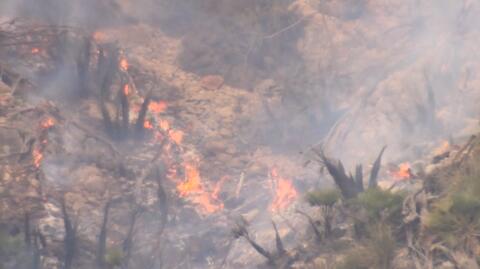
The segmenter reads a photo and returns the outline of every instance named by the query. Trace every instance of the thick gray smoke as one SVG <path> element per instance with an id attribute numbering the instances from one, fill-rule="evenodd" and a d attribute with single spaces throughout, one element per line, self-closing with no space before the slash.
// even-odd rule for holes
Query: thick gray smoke
<path id="1" fill-rule="evenodd" d="M 248 150 L 263 146 L 269 147 L 273 153 L 286 153 L 297 158 L 299 150 L 307 154 L 313 145 L 324 148 L 329 155 L 341 159 L 349 166 L 359 162 L 365 164 L 372 161 L 384 145 L 389 145 L 384 159 L 396 163 L 416 159 L 426 154 L 443 140 L 461 140 L 478 130 L 480 91 L 479 31 L 480 3 L 469 0 L 335 0 L 137 0 L 3 0 L 0 4 L 0 22 L 16 18 L 34 21 L 44 25 L 66 25 L 80 28 L 89 33 L 107 30 L 120 32 L 142 27 L 155 30 L 147 32 L 153 38 L 158 37 L 178 41 L 175 63 L 181 69 L 200 78 L 212 75 L 219 76 L 226 85 L 256 94 L 263 109 L 231 125 L 242 126 L 233 140 L 242 142 Z M 201 268 L 209 262 L 205 257 L 216 256 L 212 240 L 202 251 L 202 243 L 214 233 L 206 224 L 198 225 L 194 221 L 177 228 L 183 236 L 196 229 L 204 231 L 200 236 L 189 235 L 184 238 L 167 238 L 172 246 L 191 243 L 188 247 Z M 59 70 L 45 86 L 45 91 L 55 93 L 72 84 L 68 68 Z M 152 54 L 171 47 L 147 47 L 142 49 Z M 239 246 L 232 251 L 231 257 L 242 254 Z M 173 247 L 164 251 L 168 256 Z M 146 62 L 150 66 L 162 64 Z M 142 228 L 151 229 L 144 222 Z M 127 32 L 122 36 L 138 34 Z M 61 173 L 55 170 L 47 175 Z"/>

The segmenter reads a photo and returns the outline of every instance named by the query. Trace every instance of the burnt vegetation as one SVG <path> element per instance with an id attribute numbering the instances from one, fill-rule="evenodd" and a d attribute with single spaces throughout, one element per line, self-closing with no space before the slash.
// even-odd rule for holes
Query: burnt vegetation
<path id="1" fill-rule="evenodd" d="M 387 164 L 382 164 L 387 147 L 380 148 L 377 156 L 370 165 L 358 164 L 350 172 L 346 163 L 331 157 L 328 150 L 314 150 L 313 162 L 318 164 L 320 172 L 314 180 L 326 178 L 333 180 L 330 188 L 317 188 L 320 184 L 305 184 L 300 186 L 305 198 L 296 202 L 296 186 L 275 173 L 270 172 L 273 197 L 277 198 L 277 189 L 293 188 L 290 213 L 276 212 L 268 225 L 267 242 L 245 217 L 239 217 L 230 228 L 224 223 L 231 215 L 216 211 L 225 207 L 247 210 L 248 206 L 267 210 L 238 196 L 260 186 L 245 181 L 245 174 L 254 161 L 237 158 L 237 146 L 213 145 L 211 155 L 224 154 L 220 166 L 228 166 L 230 158 L 238 161 L 241 167 L 235 191 L 222 191 L 225 177 L 211 185 L 201 182 L 202 167 L 197 167 L 195 150 L 169 137 L 175 135 L 167 120 L 165 128 L 151 127 L 152 104 L 158 100 L 153 91 L 162 91 L 154 75 L 149 83 L 138 84 L 123 48 L 117 42 L 99 42 L 93 32 L 75 28 L 10 21 L 0 24 L 0 78 L 7 94 L 0 96 L 0 126 L 7 150 L 0 157 L 0 269 L 56 269 L 201 268 L 226 268 L 226 261 L 234 244 L 244 244 L 255 251 L 264 262 L 258 268 L 420 269 L 425 268 L 479 268 L 480 242 L 480 141 L 474 135 L 463 145 L 434 156 L 435 170 L 413 177 L 409 167 L 406 183 L 400 181 L 388 187 L 381 184 Z M 288 24 L 276 21 L 255 25 L 261 36 L 239 46 L 247 52 L 233 59 L 245 74 L 234 68 L 222 71 L 228 83 L 246 85 L 259 69 L 262 73 L 259 78 L 267 78 L 272 70 L 290 72 L 292 67 L 281 70 L 281 66 L 292 59 L 299 60 L 293 41 L 285 45 L 275 40 L 299 40 L 302 31 L 289 34 L 289 30 L 302 25 L 305 19 L 293 17 L 286 8 L 292 1 L 268 1 L 254 6 L 260 15 L 269 14 L 269 4 L 280 9 Z M 203 76 L 218 69 L 207 58 L 191 64 L 190 59 L 202 56 L 203 50 L 192 47 L 197 34 L 183 39 L 184 47 L 179 58 L 181 66 Z M 424 126 L 433 133 L 442 126 L 437 118 L 438 102 L 430 79 L 426 76 L 426 103 L 414 105 Z M 367 1 L 344 1 L 350 6 L 339 13 L 334 11 L 334 4 L 318 4 L 332 18 L 354 21 L 366 14 Z M 259 102 L 276 130 L 289 129 L 262 96 Z M 326 97 L 321 109 L 328 119 L 334 107 Z M 279 89 L 267 82 L 263 94 L 268 95 Z M 204 202 L 212 212 L 201 212 L 195 206 Z M 199 7 L 211 9 L 217 1 L 207 1 Z M 278 61 L 273 56 L 284 52 L 292 55 Z M 243 3 L 236 2 L 241 14 L 248 14 Z M 193 188 L 193 196 L 188 197 L 180 190 Z M 223 83 L 218 89 L 197 89 L 203 94 L 221 89 Z M 403 119 L 407 129 L 415 127 L 407 119 Z M 312 123 L 328 123 L 311 116 Z M 217 8 L 222 9 L 236 1 L 228 1 Z M 217 41 L 217 36 L 205 42 L 207 46 Z M 186 103 L 207 102 L 211 100 L 187 100 Z M 200 137 L 196 142 L 203 146 L 208 143 Z M 237 132 L 235 138 L 248 145 Z M 228 203 L 217 204 L 223 197 Z M 228 58 L 224 51 L 218 58 Z M 202 131 L 210 132 L 206 123 Z M 299 74 L 305 67 L 296 68 Z M 266 131 L 265 139 L 272 139 Z M 236 10 L 227 10 L 235 16 Z"/>

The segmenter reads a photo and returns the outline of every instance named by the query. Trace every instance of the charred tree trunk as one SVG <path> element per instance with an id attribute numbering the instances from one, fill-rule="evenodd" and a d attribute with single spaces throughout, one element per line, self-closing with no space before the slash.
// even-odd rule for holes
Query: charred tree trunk
<path id="1" fill-rule="evenodd" d="M 32 258 L 32 269 L 41 269 L 41 261 L 40 246 L 43 245 L 44 247 L 44 244 L 42 242 L 42 237 L 43 237 L 38 230 L 36 230 L 33 235 L 33 239 Z"/>
<path id="2" fill-rule="evenodd" d="M 361 164 L 356 166 L 355 177 L 355 181 L 357 188 L 360 192 L 362 192 L 364 191 L 363 180 L 363 166 Z"/>
<path id="3" fill-rule="evenodd" d="M 124 138 L 128 136 L 130 119 L 129 118 L 129 107 L 128 96 L 126 91 L 126 87 L 128 87 L 128 83 L 123 83 L 123 78 L 122 80 L 120 92 L 121 111 L 122 119 L 122 138 Z"/>
<path id="4" fill-rule="evenodd" d="M 335 164 L 324 155 L 322 153 L 320 156 L 322 159 L 323 163 L 334 180 L 335 183 L 340 190 L 344 198 L 349 199 L 356 197 L 359 192 L 357 187 L 357 183 L 355 183 L 353 178 L 348 176 L 345 172 L 342 162 L 338 160 L 338 164 Z"/>
<path id="5" fill-rule="evenodd" d="M 136 123 L 135 129 L 137 134 L 143 134 L 144 129 L 144 125 L 146 116 L 151 99 L 152 93 L 152 91 L 149 91 L 143 102 L 140 110 L 138 116 Z"/>
<path id="6" fill-rule="evenodd" d="M 117 47 L 111 45 L 106 47 L 101 47 L 99 56 L 98 65 L 98 82 L 100 89 L 100 95 L 99 99 L 101 111 L 107 133 L 113 137 L 115 134 L 114 126 L 112 122 L 111 117 L 106 105 L 106 98 L 108 97 L 110 88 L 112 85 L 114 78 L 118 71 L 118 59 L 119 55 Z"/>
<path id="7" fill-rule="evenodd" d="M 281 256 L 285 254 L 286 252 L 285 248 L 284 247 L 280 236 L 277 228 L 275 222 L 272 221 L 272 224 L 275 231 L 276 241 L 276 246 L 278 255 Z"/>
<path id="8" fill-rule="evenodd" d="M 64 264 L 63 269 L 72 269 L 73 260 L 75 255 L 76 247 L 76 227 L 74 227 L 72 223 L 69 215 L 66 208 L 66 204 L 64 198 L 61 201 L 61 207 L 63 218 L 65 231 L 64 244 L 64 252 L 65 250 L 64 259 Z"/>
<path id="9" fill-rule="evenodd" d="M 133 239 L 135 226 L 137 219 L 137 218 L 140 213 L 140 210 L 141 209 L 137 208 L 132 212 L 131 217 L 131 221 L 127 235 L 122 245 L 123 248 L 124 258 L 122 265 L 122 269 L 128 269 L 129 267 L 129 262 L 132 254 L 133 244 Z"/>
<path id="10" fill-rule="evenodd" d="M 32 244 L 31 237 L 30 219 L 30 217 L 29 213 L 25 213 L 24 220 L 24 232 L 25 236 L 24 240 L 27 247 L 28 248 L 30 248 Z"/>
<path id="11" fill-rule="evenodd" d="M 89 68 L 90 64 L 91 52 L 92 43 L 90 39 L 91 38 L 83 37 L 81 47 L 76 61 L 79 85 L 79 94 L 81 97 L 85 97 L 89 95 L 90 88 L 89 83 Z"/>
<path id="12" fill-rule="evenodd" d="M 103 212 L 103 219 L 98 241 L 97 254 L 97 265 L 101 268 L 105 268 L 106 243 L 107 233 L 107 228 L 109 212 L 111 204 L 111 200 L 109 200 L 105 205 Z"/>

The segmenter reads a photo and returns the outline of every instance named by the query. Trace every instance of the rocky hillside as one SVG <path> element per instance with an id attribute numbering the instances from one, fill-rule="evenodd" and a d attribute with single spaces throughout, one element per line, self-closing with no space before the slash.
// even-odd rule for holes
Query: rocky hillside
<path id="1" fill-rule="evenodd" d="M 0 233 L 0 267 L 11 268 L 413 268 L 476 268 L 477 245 L 476 191 L 478 138 L 470 136 L 479 132 L 477 32 L 475 26 L 480 5 L 472 1 L 349 1 L 270 0 L 266 1 L 169 0 L 9 1 L 0 4 Z"/>

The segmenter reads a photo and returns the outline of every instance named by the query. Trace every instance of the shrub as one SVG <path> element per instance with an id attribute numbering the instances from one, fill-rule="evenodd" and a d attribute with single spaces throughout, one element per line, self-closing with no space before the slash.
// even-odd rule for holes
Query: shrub
<path id="1" fill-rule="evenodd" d="M 379 223 L 368 228 L 368 237 L 363 241 L 363 245 L 354 248 L 349 251 L 342 262 L 337 267 L 337 269 L 388 269 L 390 268 L 395 255 L 396 247 L 395 239 L 389 225 Z"/>
<path id="2" fill-rule="evenodd" d="M 355 248 L 350 250 L 345 256 L 343 260 L 340 264 L 336 266 L 336 269 L 370 269 L 373 262 L 372 258 L 370 254 L 366 248 L 362 247 L 357 247 Z"/>
<path id="3" fill-rule="evenodd" d="M 433 234 L 437 236 L 451 247 L 457 248 L 474 253 L 475 249 L 479 246 L 477 236 L 480 230 L 480 169 L 478 159 L 475 160 L 462 171 L 453 178 L 453 183 L 448 190 L 447 195 L 434 203 L 432 209 L 426 218 L 425 225 Z"/>
<path id="4" fill-rule="evenodd" d="M 325 206 L 332 207 L 340 198 L 340 193 L 338 190 L 334 189 L 330 189 L 326 190 L 318 190 L 312 191 L 307 193 L 306 198 L 307 202 L 311 205 L 314 206 Z"/>
<path id="5" fill-rule="evenodd" d="M 429 230 L 440 237 L 441 239 L 452 247 L 458 247 L 462 246 L 467 248 L 468 250 L 473 251 L 478 245 L 477 235 L 480 228 L 480 199 L 465 192 L 461 193 L 455 193 L 438 201 L 429 215 L 425 224 Z"/>
<path id="6" fill-rule="evenodd" d="M 110 268 L 114 268 L 121 265 L 123 261 L 124 255 L 123 251 L 121 249 L 117 248 L 110 248 L 112 249 L 108 249 L 106 255 L 105 260 L 107 264 Z"/>
<path id="7" fill-rule="evenodd" d="M 371 188 L 360 194 L 353 202 L 361 207 L 365 210 L 370 221 L 368 222 L 377 222 L 383 218 L 388 221 L 397 222 L 401 220 L 401 212 L 404 195 L 401 193 L 395 193 L 388 190 L 383 190 L 379 188 Z"/>
<path id="8" fill-rule="evenodd" d="M 0 231 L 0 257 L 4 257 L 12 255 L 14 255 L 20 251 L 22 247 L 22 239 L 20 235 L 12 237 L 5 232 L 4 231 Z"/>

